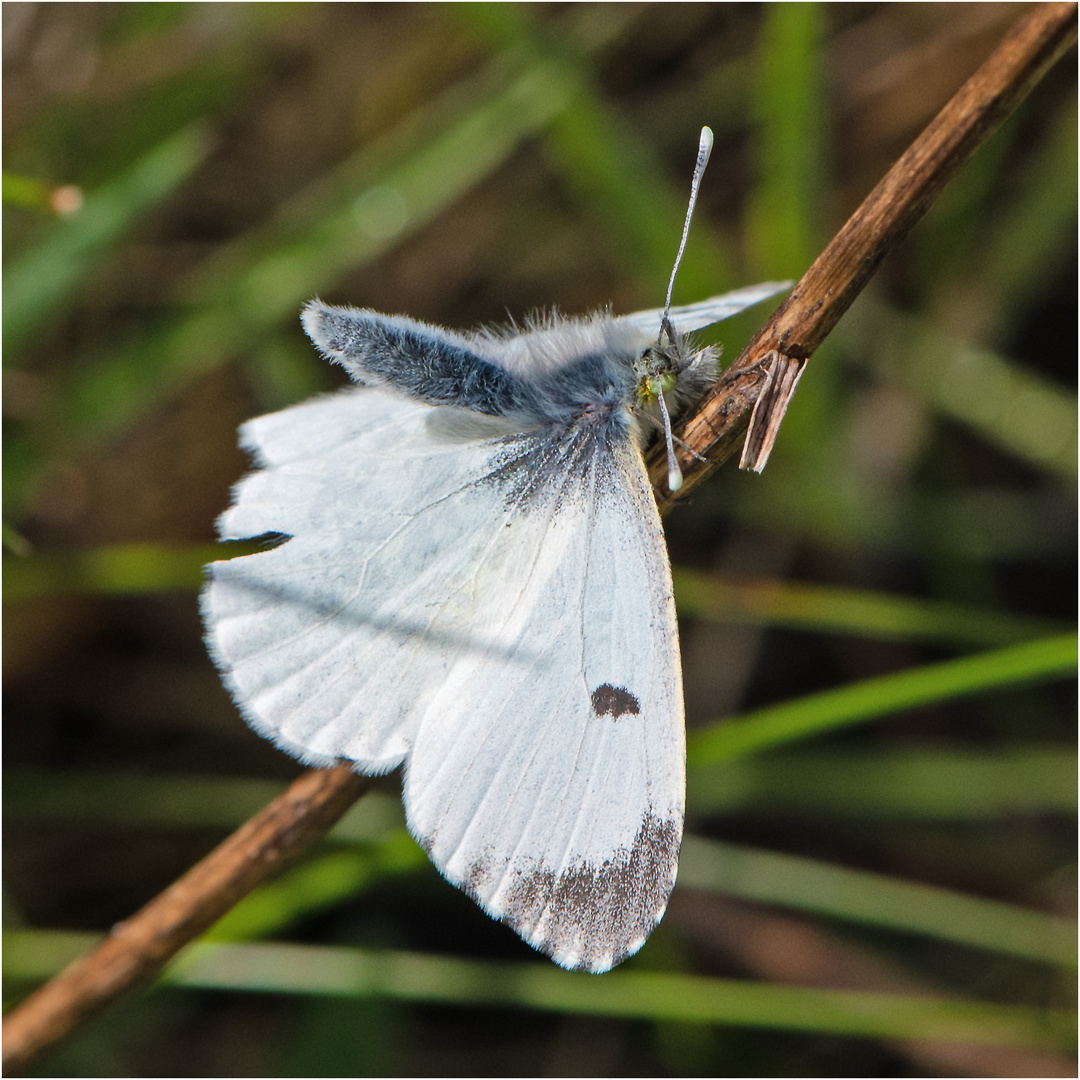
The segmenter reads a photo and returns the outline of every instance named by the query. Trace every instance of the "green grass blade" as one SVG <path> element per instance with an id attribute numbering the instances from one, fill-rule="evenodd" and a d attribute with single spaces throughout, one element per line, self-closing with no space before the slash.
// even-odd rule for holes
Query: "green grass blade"
<path id="1" fill-rule="evenodd" d="M 754 110 L 757 127 L 757 165 L 754 190 L 750 198 L 748 219 L 757 274 L 767 278 L 800 278 L 818 252 L 820 238 L 818 206 L 824 179 L 823 152 L 822 60 L 823 6 L 815 3 L 770 5 L 766 10 L 758 53 L 758 74 Z"/>
<path id="2" fill-rule="evenodd" d="M 702 764 L 765 749 L 913 707 L 1003 687 L 1076 676 L 1077 636 L 1066 634 L 885 676 L 770 707 L 691 733 L 688 739 L 688 763 Z"/>
<path id="3" fill-rule="evenodd" d="M 203 567 L 223 554 L 217 544 L 174 546 L 150 543 L 119 545 L 76 552 L 52 552 L 4 560 L 4 597 L 6 601 L 35 599 L 55 595 L 136 595 L 174 590 L 194 591 L 200 587 L 204 578 Z"/>
<path id="4" fill-rule="evenodd" d="M 671 271 L 686 210 L 697 131 L 688 132 L 685 156 L 687 168 L 683 187 L 674 186 L 645 142 L 639 139 L 593 85 L 591 61 L 576 34 L 556 37 L 522 14 L 525 9 L 515 5 L 462 4 L 453 6 L 454 16 L 480 33 L 494 47 L 504 51 L 504 60 L 520 57 L 557 64 L 574 93 L 545 132 L 545 144 L 557 161 L 558 170 L 583 201 L 590 215 L 604 222 L 607 237 L 618 252 L 622 274 L 638 278 L 659 305 Z M 705 222 L 697 222 L 679 274 L 678 295 L 695 300 L 736 285 L 736 275 L 725 245 L 709 235 Z M 606 36 L 633 14 L 628 9 L 611 17 L 606 10 L 602 23 Z"/>
<path id="5" fill-rule="evenodd" d="M 941 328 L 868 301 L 846 327 L 880 377 L 901 387 L 942 415 L 957 420 L 996 445 L 1035 466 L 1075 483 L 1078 472 L 1077 458 L 1078 404 L 1076 394 L 1008 359 L 959 340 Z"/>
<path id="6" fill-rule="evenodd" d="M 90 272 L 102 253 L 115 243 L 145 214 L 181 184 L 206 156 L 211 144 L 202 128 L 195 125 L 166 140 L 110 184 L 86 193 L 80 212 L 55 224 L 47 238 L 6 267 L 3 277 L 3 345 L 9 365 L 43 323 Z"/>
<path id="7" fill-rule="evenodd" d="M 998 318 L 1035 302 L 1045 289 L 1048 268 L 1074 258 L 1077 221 L 1077 168 L 1078 146 L 1077 106 L 1074 99 L 1071 108 L 1063 108 L 1051 119 L 1038 152 L 1032 155 L 1023 175 L 1013 179 L 1009 189 L 1016 194 L 998 210 L 988 229 L 982 229 L 973 285 Z"/>
<path id="8" fill-rule="evenodd" d="M 900 641 L 905 640 L 979 647 L 1007 644 L 1046 635 L 1065 629 L 1046 620 L 1030 619 L 976 606 L 890 595 L 876 592 L 769 580 L 724 579 L 673 566 L 673 581 L 677 608 L 681 616 L 847 634 L 862 637 Z"/>
<path id="9" fill-rule="evenodd" d="M 154 776 L 118 771 L 50 770 L 22 768 L 4 771 L 4 816 L 7 820 L 68 822 L 89 825 L 118 825 L 134 828 L 218 828 L 231 831 L 282 793 L 282 785 L 267 781 L 219 778 Z"/>
<path id="10" fill-rule="evenodd" d="M 4 170 L 2 174 L 2 204 L 40 211 L 49 215 L 74 212 L 81 203 L 81 191 L 77 188 L 59 189 L 69 194 L 68 202 L 69 206 L 61 210 L 54 206 L 53 200 L 58 190 L 55 186 L 47 184 L 38 178 L 23 175 Z"/>
<path id="11" fill-rule="evenodd" d="M 1066 1040 L 1074 1019 L 1066 1012 L 947 999 L 804 988 L 626 970 L 599 977 L 566 972 L 542 963 L 484 963 L 412 953 L 278 944 L 205 944 L 193 945 L 162 976 L 167 985 L 269 993 L 374 998 L 453 1005 L 522 1008 L 557 1013 L 815 1032 L 864 1037 L 912 1038 L 1006 1046 L 1054 1047 Z M 92 935 L 16 931 L 5 934 L 3 959 L 6 977 L 22 980 L 44 979 L 97 942 Z"/>
<path id="12" fill-rule="evenodd" d="M 809 812 L 820 815 L 907 821 L 990 821 L 1011 815 L 1073 814 L 1076 806 L 1075 754 L 1071 751 L 1020 746 L 1003 755 L 924 750 L 880 754 L 806 753 L 735 758 L 689 768 L 687 800 L 692 814 L 754 812 L 766 807 L 776 813 Z M 66 822 L 139 828 L 236 828 L 280 793 L 280 785 L 267 781 L 203 777 L 20 768 L 4 772 L 4 816 L 10 820 Z M 333 829 L 331 837 L 344 843 L 380 840 L 402 826 L 400 801 L 394 793 L 370 792 Z"/>
<path id="13" fill-rule="evenodd" d="M 982 753 L 919 747 L 884 752 L 817 752 L 801 748 L 796 752 L 741 756 L 690 767 L 687 778 L 687 804 L 694 815 L 753 813 L 794 814 L 864 821 L 974 822 L 1046 814 L 1075 816 L 1077 805 L 1076 750 L 1022 746 Z"/>
<path id="14" fill-rule="evenodd" d="M 89 825 L 115 825 L 131 828 L 210 829 L 233 830 L 282 793 L 281 783 L 235 778 L 155 775 L 118 771 L 49 770 L 20 768 L 4 772 L 4 817 L 9 820 L 67 822 Z M 362 843 L 383 840 L 405 826 L 399 797 L 372 790 L 359 800 L 332 829 L 328 837 L 343 843 Z"/>
<path id="15" fill-rule="evenodd" d="M 693 814 L 756 812 L 766 807 L 776 813 L 799 812 L 880 820 L 967 821 L 992 820 L 1011 815 L 1073 814 L 1076 806 L 1075 755 L 1071 750 L 1018 747 L 999 755 L 916 749 L 879 754 L 807 753 L 735 758 L 689 768 L 687 802 Z M 9 820 L 71 822 L 90 826 L 108 824 L 134 828 L 235 828 L 281 793 L 280 785 L 267 781 L 121 772 L 22 768 L 4 772 L 4 814 Z M 341 843 L 380 840 L 402 826 L 401 803 L 395 794 L 372 791 L 356 804 L 329 834 Z"/>
<path id="16" fill-rule="evenodd" d="M 491 173 L 524 138 L 546 123 L 566 101 L 561 83 L 549 68 L 535 67 L 499 88 L 488 76 L 477 80 L 453 116 L 450 101 L 428 109 L 425 115 L 345 165 L 333 179 L 256 238 L 242 242 L 200 270 L 197 281 L 190 284 L 188 299 L 200 306 L 197 313 L 163 332 L 153 344 L 143 341 L 126 346 L 72 387 L 64 413 L 82 434 L 110 429 L 163 393 L 253 347 L 285 318 L 296 318 L 299 302 L 329 287 L 344 270 L 370 261 L 434 218 L 444 208 Z"/>
<path id="17" fill-rule="evenodd" d="M 953 943 L 1074 969 L 1079 941 L 1073 921 L 1012 905 L 815 860 L 689 836 L 684 839 L 679 865 L 679 885 L 713 890 L 744 899 L 806 911 L 863 924 L 923 935 Z"/>
<path id="18" fill-rule="evenodd" d="M 322 912 L 354 897 L 374 883 L 385 877 L 428 868 L 430 864 L 426 855 L 402 827 L 396 834 L 365 850 L 338 851 L 308 860 L 275 880 L 261 886 L 242 900 L 211 928 L 204 937 L 208 940 L 235 941 L 252 940 L 286 931 L 304 918 Z"/>

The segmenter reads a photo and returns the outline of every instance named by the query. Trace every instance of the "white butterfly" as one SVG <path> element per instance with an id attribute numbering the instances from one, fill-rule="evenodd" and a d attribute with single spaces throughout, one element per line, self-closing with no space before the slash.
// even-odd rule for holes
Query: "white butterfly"
<path id="1" fill-rule="evenodd" d="M 684 807 L 684 740 L 681 677 L 671 578 L 661 526 L 640 450 L 665 393 L 697 389 L 715 374 L 715 350 L 693 351 L 682 337 L 786 288 L 771 282 L 679 309 L 575 320 L 553 317 L 519 331 L 461 335 L 402 318 L 311 302 L 302 323 L 319 350 L 362 384 L 246 423 L 240 437 L 260 469 L 240 482 L 218 526 L 223 540 L 282 533 L 290 539 L 269 551 L 211 565 L 202 603 L 210 651 L 250 725 L 308 764 L 323 766 L 348 758 L 361 773 L 382 773 L 404 764 L 404 801 L 409 828 L 444 876 L 562 966 L 603 972 L 637 950 L 662 916 L 675 879 Z"/>

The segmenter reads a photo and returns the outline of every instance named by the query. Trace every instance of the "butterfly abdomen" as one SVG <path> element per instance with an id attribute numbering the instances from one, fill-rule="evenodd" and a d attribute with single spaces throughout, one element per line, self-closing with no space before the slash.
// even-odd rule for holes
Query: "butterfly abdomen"
<path id="1" fill-rule="evenodd" d="M 325 356 L 342 366 L 359 383 L 381 385 L 432 405 L 452 405 L 488 415 L 502 416 L 521 410 L 521 384 L 514 376 L 496 365 L 476 356 L 465 344 L 446 335 L 436 336 L 424 325 L 402 317 L 387 317 L 360 309 L 334 308 L 312 300 L 303 313 L 304 327 Z"/>

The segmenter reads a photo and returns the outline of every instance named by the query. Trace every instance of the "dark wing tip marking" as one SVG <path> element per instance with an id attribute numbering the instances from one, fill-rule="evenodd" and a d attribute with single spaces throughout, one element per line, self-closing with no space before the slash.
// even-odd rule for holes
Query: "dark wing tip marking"
<path id="1" fill-rule="evenodd" d="M 559 874 L 542 865 L 517 877 L 496 914 L 533 946 L 566 968 L 600 973 L 609 970 L 638 950 L 663 916 L 675 879 L 681 836 L 681 821 L 662 819 L 650 813 L 646 815 L 630 850 L 619 851 L 599 866 L 581 863 Z M 474 887 L 484 877 L 489 868 L 481 865 L 468 879 Z"/>
<path id="2" fill-rule="evenodd" d="M 624 715 L 640 715 L 640 704 L 637 698 L 627 690 L 604 682 L 592 693 L 591 700 L 594 712 L 597 716 L 610 715 L 614 720 Z"/>

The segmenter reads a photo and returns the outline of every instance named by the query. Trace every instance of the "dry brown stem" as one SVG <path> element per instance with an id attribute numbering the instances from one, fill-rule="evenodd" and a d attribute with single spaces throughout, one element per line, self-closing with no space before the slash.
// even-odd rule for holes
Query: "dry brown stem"
<path id="1" fill-rule="evenodd" d="M 1060 56 L 1077 40 L 1077 4 L 1044 3 L 1035 7 L 1015 24 L 998 47 L 944 107 L 851 216 L 769 320 L 759 330 L 677 434 L 690 451 L 708 460 L 702 461 L 685 452 L 679 455 L 685 479 L 680 496 L 707 476 L 737 450 L 767 374 L 766 356 L 774 350 L 782 357 L 806 362 L 860 293 L 886 253 L 895 246 L 920 219 L 950 179 L 1012 111 Z M 650 455 L 650 473 L 662 512 L 674 501 L 666 486 L 666 466 L 661 455 Z M 755 417 L 755 423 L 774 433 L 781 417 Z"/>
<path id="2" fill-rule="evenodd" d="M 884 256 L 923 214 L 945 184 L 1076 38 L 1076 4 L 1046 3 L 1035 8 L 1015 25 L 999 47 L 951 100 L 847 222 L 782 305 L 746 347 L 679 434 L 691 449 L 710 459 L 703 465 L 684 453 L 685 492 L 736 451 L 770 365 L 762 363 L 773 349 L 783 358 L 805 362 L 845 312 Z M 125 991 L 154 977 L 179 949 L 203 932 L 245 895 L 325 833 L 363 791 L 367 782 L 344 766 L 305 773 L 290 788 L 140 912 L 117 926 L 95 950 L 78 960 L 12 1011 L 4 1021 L 4 1067 L 8 1075 L 26 1067 L 33 1057 L 92 1017 Z M 774 436 L 780 416 L 763 415 L 761 429 Z M 661 462 L 653 474 L 663 492 L 667 468 Z M 760 446 L 750 457 L 761 461 Z M 671 498 L 664 491 L 660 508 Z"/>
<path id="3" fill-rule="evenodd" d="M 371 783 L 344 764 L 331 769 L 308 771 L 171 886 L 125 922 L 117 924 L 94 950 L 74 962 L 5 1017 L 3 1031 L 3 1061 L 5 1076 L 23 1070 L 36 1055 L 84 1023 L 124 992 L 153 978 L 179 950 L 211 926 L 257 885 L 280 872 L 287 863 L 324 835 Z"/>

